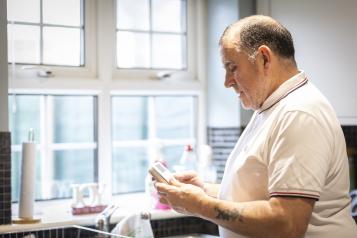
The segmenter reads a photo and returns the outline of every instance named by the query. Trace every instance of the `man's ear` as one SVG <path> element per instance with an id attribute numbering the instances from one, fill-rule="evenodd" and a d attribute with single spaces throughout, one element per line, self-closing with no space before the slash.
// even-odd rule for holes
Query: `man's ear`
<path id="1" fill-rule="evenodd" d="M 267 46 L 265 45 L 263 45 L 258 48 L 258 52 L 260 53 L 264 69 L 264 71 L 268 70 L 271 65 L 272 57 L 272 53 L 271 49 Z"/>

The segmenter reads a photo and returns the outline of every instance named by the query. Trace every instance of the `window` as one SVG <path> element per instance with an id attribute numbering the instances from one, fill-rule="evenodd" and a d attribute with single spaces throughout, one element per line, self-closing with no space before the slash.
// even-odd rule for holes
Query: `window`
<path id="1" fill-rule="evenodd" d="M 196 110 L 196 96 L 112 96 L 112 117 L 113 139 L 112 178 L 113 194 L 118 193 L 140 191 L 144 191 L 144 181 L 147 174 L 149 161 L 156 159 L 151 157 L 150 151 L 154 145 L 162 147 L 162 153 L 170 168 L 178 162 L 183 151 L 184 145 L 196 143 L 196 132 L 195 128 Z"/>
<path id="2" fill-rule="evenodd" d="M 164 69 L 186 69 L 187 65 L 187 42 L 186 17 L 187 9 L 185 0 L 139 0 L 135 1 L 129 0 L 117 0 L 117 20 L 116 24 L 117 32 L 116 39 L 117 37 L 117 67 L 122 68 Z"/>
<path id="3" fill-rule="evenodd" d="M 96 121 L 97 109 L 96 107 L 97 101 L 96 97 L 90 96 L 62 96 L 40 95 L 10 95 L 9 100 L 10 131 L 12 132 L 12 197 L 13 201 L 17 201 L 19 196 L 21 155 L 21 143 L 27 141 L 29 128 L 33 128 L 35 132 L 35 141 L 37 145 L 36 170 L 36 185 L 35 198 L 40 199 L 61 198 L 70 197 L 72 193 L 70 185 L 74 183 L 85 183 L 97 181 L 97 129 Z"/>
<path id="4" fill-rule="evenodd" d="M 7 0 L 8 30 L 8 61 L 16 63 L 73 66 L 84 66 L 84 0 Z"/>
<path id="5" fill-rule="evenodd" d="M 204 142 L 205 125 L 195 123 L 204 113 L 204 85 L 198 72 L 204 72 L 203 68 L 196 69 L 196 51 L 204 52 L 195 36 L 203 27 L 196 27 L 197 22 L 203 22 L 204 1 L 188 0 L 119 0 L 112 1 L 89 0 L 8 0 L 8 49 L 9 61 L 10 109 L 9 113 L 12 138 L 12 197 L 14 201 L 18 200 L 21 156 L 21 143 L 26 140 L 29 128 L 34 128 L 36 133 L 37 151 L 36 200 L 66 198 L 73 195 L 69 184 L 95 182 L 105 184 L 106 194 L 116 194 L 139 191 L 143 191 L 145 178 L 150 160 L 150 149 L 154 143 L 163 143 L 162 151 L 170 167 L 174 165 L 181 155 L 185 144 Z M 169 80 L 151 80 L 151 76 L 156 75 L 160 70 L 178 73 Z M 52 76 L 47 78 L 40 77 L 43 69 L 52 71 Z"/>

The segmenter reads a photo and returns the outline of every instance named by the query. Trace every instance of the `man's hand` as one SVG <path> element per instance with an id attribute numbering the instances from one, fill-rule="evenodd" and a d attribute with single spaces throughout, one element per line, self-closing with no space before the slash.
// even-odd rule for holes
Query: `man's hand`
<path id="1" fill-rule="evenodd" d="M 199 178 L 197 173 L 194 171 L 186 171 L 179 173 L 175 173 L 174 176 L 179 182 L 187 184 L 191 184 L 199 187 L 203 189 L 204 189 L 204 185 L 203 181 Z"/>
<path id="2" fill-rule="evenodd" d="M 197 215 L 201 213 L 200 209 L 202 204 L 201 201 L 207 196 L 202 188 L 196 185 L 190 184 L 182 183 L 177 180 L 173 178 L 170 182 L 170 184 L 161 183 L 157 182 L 156 185 L 157 190 L 160 197 L 160 202 L 166 204 L 170 205 L 172 208 L 178 212 L 187 214 L 192 215 Z"/>
<path id="3" fill-rule="evenodd" d="M 182 183 L 191 184 L 199 187 L 203 189 L 206 194 L 212 197 L 217 197 L 220 185 L 219 184 L 209 183 L 205 183 L 200 179 L 195 171 L 185 171 L 183 172 L 174 174 L 174 176 L 178 181 Z"/>

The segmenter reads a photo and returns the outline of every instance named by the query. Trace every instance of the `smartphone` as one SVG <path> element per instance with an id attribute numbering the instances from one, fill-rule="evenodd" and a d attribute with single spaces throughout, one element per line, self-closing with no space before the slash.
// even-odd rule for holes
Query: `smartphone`
<path id="1" fill-rule="evenodd" d="M 171 172 L 159 162 L 155 162 L 149 169 L 149 172 L 157 181 L 166 183 L 168 184 L 170 180 L 173 176 Z"/>

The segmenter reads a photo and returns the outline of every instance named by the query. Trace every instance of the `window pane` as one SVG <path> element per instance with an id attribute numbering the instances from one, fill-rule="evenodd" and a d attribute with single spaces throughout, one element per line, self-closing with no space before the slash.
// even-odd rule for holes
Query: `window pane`
<path id="1" fill-rule="evenodd" d="M 147 155 L 145 148 L 115 148 L 113 151 L 112 177 L 113 193 L 123 193 L 140 191 L 144 191 L 145 178 L 148 170 Z"/>
<path id="2" fill-rule="evenodd" d="M 71 197 L 72 193 L 70 185 L 74 183 L 88 183 L 95 182 L 94 174 L 95 154 L 95 150 L 74 150 L 70 151 L 56 151 L 54 154 L 54 183 L 52 189 L 53 197 L 56 198 Z"/>
<path id="3" fill-rule="evenodd" d="M 113 140 L 137 140 L 146 139 L 148 134 L 147 115 L 147 97 L 117 97 L 112 97 L 112 132 Z"/>
<path id="4" fill-rule="evenodd" d="M 63 25 L 76 26 L 81 26 L 81 0 L 43 0 L 43 19 L 44 23 Z"/>
<path id="5" fill-rule="evenodd" d="M 150 39 L 149 34 L 145 33 L 141 33 L 127 32 L 119 31 L 117 34 L 117 66 L 120 68 L 146 68 L 150 67 Z"/>
<path id="6" fill-rule="evenodd" d="M 7 17 L 9 21 L 29 22 L 30 23 L 39 23 L 40 21 L 40 0 L 7 0 Z"/>
<path id="7" fill-rule="evenodd" d="M 81 42 L 81 30 L 79 29 L 68 28 L 56 27 L 44 27 L 43 29 L 44 47 L 43 45 L 44 50 L 43 57 L 44 64 L 65 65 L 80 66 Z"/>
<path id="8" fill-rule="evenodd" d="M 183 54 L 184 50 L 183 48 L 183 44 L 185 37 L 180 35 L 164 34 L 153 34 L 153 59 L 152 68 L 163 68 L 180 69 L 185 68 L 185 64 L 183 61 Z"/>
<path id="9" fill-rule="evenodd" d="M 53 98 L 54 138 L 54 143 L 64 143 L 87 142 L 92 142 L 96 140 L 94 137 L 95 132 L 94 130 L 95 124 L 94 120 L 95 113 L 94 102 L 96 99 L 92 96 L 55 96 Z"/>
<path id="10" fill-rule="evenodd" d="M 40 108 L 41 96 L 25 95 L 18 96 L 10 95 L 9 98 L 9 125 L 11 133 L 11 144 L 13 145 L 20 144 L 24 142 L 28 141 L 28 133 L 30 128 L 34 129 L 35 136 L 35 140 L 38 144 L 40 141 L 40 124 L 41 126 Z"/>
<path id="11" fill-rule="evenodd" d="M 37 26 L 23 25 L 19 25 L 15 24 L 15 25 L 8 24 L 8 61 L 11 62 L 15 61 L 17 63 L 31 63 L 38 64 L 40 61 L 40 28 Z"/>
<path id="12" fill-rule="evenodd" d="M 155 97 L 156 110 L 157 134 L 159 138 L 171 139 L 190 138 L 194 138 L 193 131 L 193 124 L 195 115 L 194 112 L 194 97 Z"/>
<path id="13" fill-rule="evenodd" d="M 173 166 L 179 164 L 179 162 L 184 150 L 184 145 L 177 145 L 175 146 L 167 146 L 163 148 L 163 152 L 164 158 L 167 163 L 168 167 L 171 171 L 175 171 L 174 170 Z"/>
<path id="14" fill-rule="evenodd" d="M 19 95 L 19 96 L 9 95 L 9 116 L 10 128 L 12 135 L 12 145 L 20 144 L 24 141 L 27 141 L 28 128 L 35 128 L 35 141 L 39 145 L 37 153 L 36 170 L 36 199 L 44 199 L 70 197 L 72 193 L 69 185 L 73 183 L 79 183 L 94 182 L 96 171 L 95 165 L 97 156 L 97 149 L 76 149 L 76 142 L 94 142 L 96 139 L 95 134 L 96 128 L 94 116 L 96 108 L 95 104 L 96 97 L 90 96 L 52 96 L 53 100 L 48 96 Z M 13 147 L 12 156 L 12 196 L 14 201 L 18 200 L 20 186 L 19 182 L 21 174 L 21 152 L 18 147 Z M 52 152 L 52 138 L 48 138 L 40 144 L 40 129 L 44 128 L 45 132 L 51 129 L 46 126 L 53 125 L 54 142 L 60 142 L 71 143 L 71 150 L 59 151 Z M 46 109 L 51 107 L 54 111 L 41 111 Z M 42 121 L 45 119 L 54 121 Z M 43 130 L 42 134 L 46 134 Z"/>
<path id="15" fill-rule="evenodd" d="M 11 197 L 13 202 L 17 202 L 19 199 L 20 190 L 21 168 L 21 157 L 22 153 L 20 152 L 12 152 L 11 157 L 12 155 L 11 162 Z M 36 169 L 35 167 L 36 173 L 35 184 L 34 189 L 35 187 L 35 199 L 40 199 L 42 198 L 41 193 L 41 170 L 40 155 L 39 151 L 37 151 L 36 158 Z"/>
<path id="16" fill-rule="evenodd" d="M 185 32 L 186 20 L 186 6 L 185 1 L 179 0 L 152 0 L 152 15 L 153 23 L 152 21 L 154 31 L 177 32 Z"/>
<path id="17" fill-rule="evenodd" d="M 130 0 L 117 0 L 117 29 L 128 29 L 145 30 L 149 30 L 149 0 L 138 0 L 134 1 Z"/>

